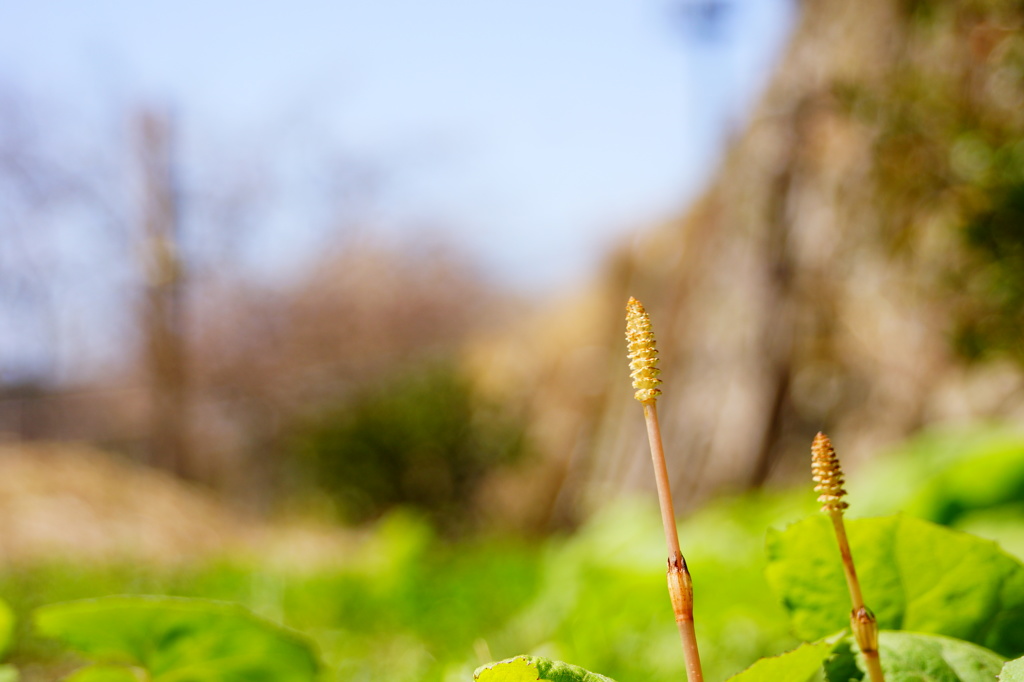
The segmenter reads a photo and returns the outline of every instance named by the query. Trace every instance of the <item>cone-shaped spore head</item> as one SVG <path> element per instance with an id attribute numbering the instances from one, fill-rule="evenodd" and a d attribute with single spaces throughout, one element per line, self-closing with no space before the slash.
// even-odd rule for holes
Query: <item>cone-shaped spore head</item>
<path id="1" fill-rule="evenodd" d="M 626 307 L 626 335 L 632 382 L 637 400 L 643 402 L 654 401 L 661 392 L 656 386 L 662 382 L 657 376 L 661 371 L 657 368 L 658 354 L 649 316 L 641 303 L 631 296 Z"/>
<path id="2" fill-rule="evenodd" d="M 847 494 L 843 488 L 844 478 L 839 461 L 828 437 L 823 433 L 819 432 L 811 445 L 813 479 L 816 483 L 815 490 L 820 493 L 818 500 L 823 505 L 821 510 L 827 512 L 841 512 L 849 506 L 842 498 Z"/>

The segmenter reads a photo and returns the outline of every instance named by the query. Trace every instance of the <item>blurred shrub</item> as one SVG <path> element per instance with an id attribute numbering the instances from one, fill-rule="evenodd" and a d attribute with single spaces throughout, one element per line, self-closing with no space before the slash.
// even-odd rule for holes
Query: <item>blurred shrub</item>
<path id="1" fill-rule="evenodd" d="M 916 282 L 924 286 L 940 284 L 952 306 L 949 328 L 955 350 L 969 360 L 1004 354 L 1024 363 L 1021 315 L 1024 310 L 1024 112 L 1024 44 L 1018 28 L 1024 20 L 1024 4 L 1011 0 L 940 2 L 933 0 L 902 0 L 901 46 L 891 54 L 897 56 L 878 78 L 842 84 L 836 92 L 860 121 L 877 131 L 872 150 L 875 202 L 879 209 L 880 243 L 920 267 Z"/>
<path id="2" fill-rule="evenodd" d="M 345 521 L 360 522 L 375 518 L 390 508 L 401 505 L 420 509 L 447 530 L 467 525 L 475 493 L 483 477 L 497 467 L 515 460 L 524 450 L 523 428 L 514 420 L 502 414 L 498 408 L 475 398 L 467 380 L 450 363 L 429 364 L 380 384 L 369 385 L 349 399 L 299 420 L 293 429 L 290 448 L 304 485 L 326 494 Z"/>
<path id="3" fill-rule="evenodd" d="M 978 358 L 993 350 L 1006 352 L 1020 361 L 1024 361 L 1024 184 L 1019 184 L 1001 192 L 990 208 L 982 212 L 969 222 L 964 231 L 966 243 L 977 260 L 969 280 L 977 296 L 978 306 L 962 313 L 957 338 L 959 351 L 972 358 Z"/>

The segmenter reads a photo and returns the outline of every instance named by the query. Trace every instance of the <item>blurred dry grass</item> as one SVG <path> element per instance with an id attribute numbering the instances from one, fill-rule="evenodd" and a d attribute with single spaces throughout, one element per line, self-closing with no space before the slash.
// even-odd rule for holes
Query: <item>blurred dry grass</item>
<path id="1" fill-rule="evenodd" d="M 210 492 L 153 468 L 142 466 L 86 445 L 65 443 L 0 444 L 0 556 L 7 567 L 46 561 L 155 563 L 170 566 L 226 557 L 259 556 L 264 565 L 309 568 L 343 560 L 361 540 L 357 535 L 339 528 L 307 523 L 271 523 L 237 514 Z"/>

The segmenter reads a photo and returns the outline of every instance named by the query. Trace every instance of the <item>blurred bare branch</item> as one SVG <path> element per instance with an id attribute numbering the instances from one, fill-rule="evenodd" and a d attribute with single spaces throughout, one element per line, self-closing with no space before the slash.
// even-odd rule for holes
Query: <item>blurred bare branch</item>
<path id="1" fill-rule="evenodd" d="M 181 244 L 180 209 L 174 169 L 174 137 L 170 116 L 150 110 L 140 112 L 136 117 L 137 152 L 143 187 L 141 245 L 145 290 L 139 323 L 145 343 L 144 360 L 152 389 L 149 456 L 155 465 L 185 478 L 194 478 L 189 442 L 185 313 L 186 269 L 180 254 Z"/>

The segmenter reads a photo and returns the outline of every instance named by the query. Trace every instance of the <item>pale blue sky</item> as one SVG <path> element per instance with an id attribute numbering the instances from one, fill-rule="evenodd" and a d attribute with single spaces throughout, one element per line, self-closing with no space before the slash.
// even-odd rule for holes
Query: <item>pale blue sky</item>
<path id="1" fill-rule="evenodd" d="M 114 103 L 169 102 L 182 118 L 186 146 L 257 149 L 288 121 L 314 127 L 326 146 L 336 144 L 347 153 L 381 163 L 389 185 L 383 223 L 408 224 L 410 217 L 444 227 L 499 280 L 529 289 L 572 284 L 591 269 L 609 245 L 644 223 L 662 218 L 685 204 L 713 169 L 725 130 L 736 124 L 773 63 L 792 20 L 791 0 L 727 0 L 720 42 L 696 40 L 681 19 L 692 0 L 432 0 L 317 1 L 265 2 L 9 0 L 0 3 L 0 83 L 12 83 L 47 101 L 74 108 L 84 120 Z M 268 233 L 267 249 L 299 254 L 310 238 Z"/>

